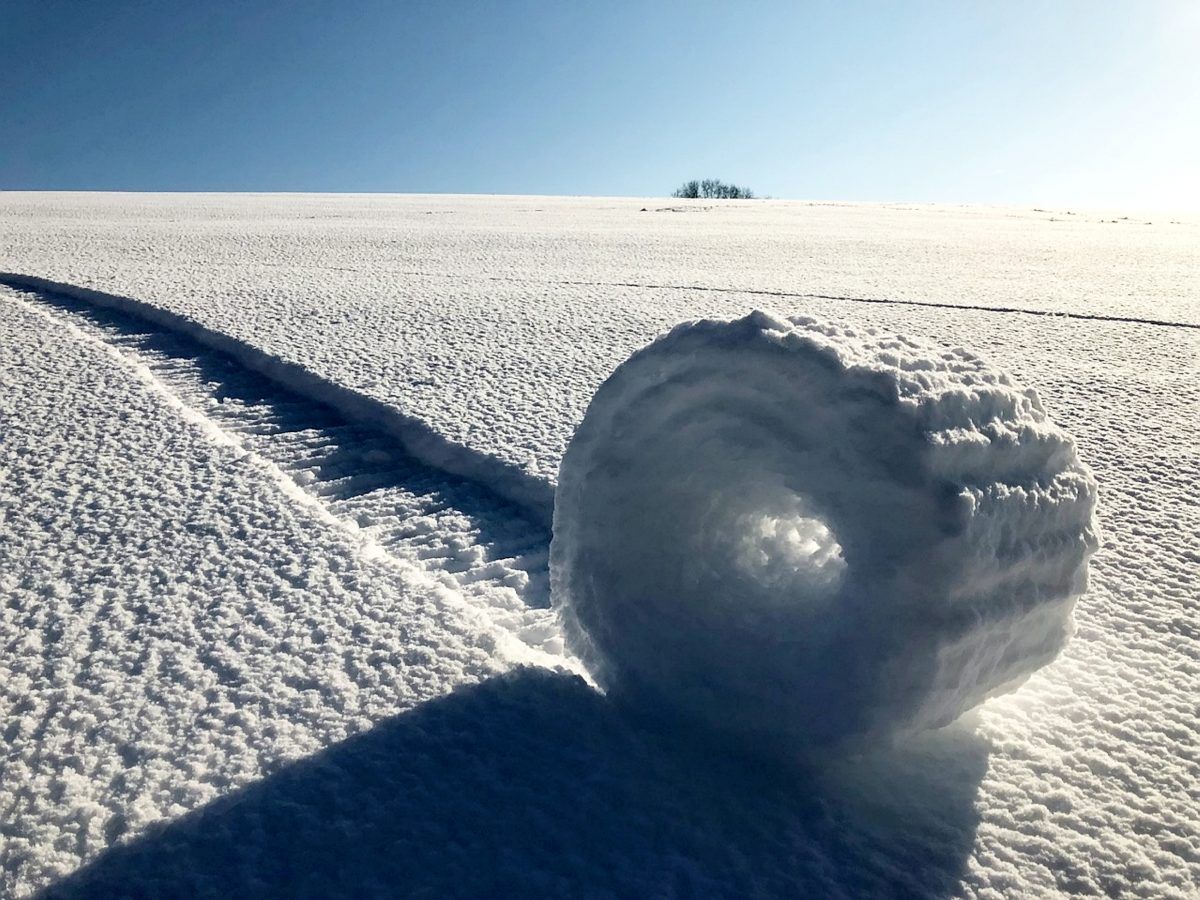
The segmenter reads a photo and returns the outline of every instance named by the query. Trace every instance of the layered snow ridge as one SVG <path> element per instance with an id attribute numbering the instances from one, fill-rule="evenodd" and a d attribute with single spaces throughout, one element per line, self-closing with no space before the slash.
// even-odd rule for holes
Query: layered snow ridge
<path id="1" fill-rule="evenodd" d="M 1049 420 L 1036 394 L 962 349 L 938 349 L 870 328 L 842 327 L 807 317 L 781 319 L 756 311 L 736 321 L 701 320 L 679 326 L 627 360 L 598 390 L 563 459 L 557 491 L 551 561 L 552 593 L 574 647 L 610 694 L 768 746 L 826 745 L 942 726 L 987 698 L 1012 689 L 1056 657 L 1071 632 L 1073 604 L 1087 585 L 1087 561 L 1097 546 L 1094 513 L 1097 488 L 1068 435 Z"/>

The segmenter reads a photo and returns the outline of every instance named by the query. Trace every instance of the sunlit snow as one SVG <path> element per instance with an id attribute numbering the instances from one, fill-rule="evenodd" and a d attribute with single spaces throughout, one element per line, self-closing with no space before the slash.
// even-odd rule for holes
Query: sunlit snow
<path id="1" fill-rule="evenodd" d="M 1198 594 L 1200 364 L 1200 220 L 1075 210 L 743 202 L 692 205 L 642 199 L 38 194 L 0 196 L 0 894 L 319 895 L 1040 895 L 1067 893 L 1189 898 L 1200 889 Z M 671 464 L 669 441 L 655 464 L 664 484 L 693 485 L 688 513 L 713 525 L 682 531 L 671 584 L 719 573 L 722 585 L 812 616 L 858 583 L 871 502 L 899 550 L 931 546 L 934 524 L 903 502 L 903 458 L 920 432 L 927 474 L 959 489 L 919 501 L 978 530 L 921 564 L 867 618 L 876 635 L 916 636 L 896 597 L 1015 599 L 1014 573 L 1063 575 L 1024 607 L 1009 682 L 946 643 L 935 675 L 914 691 L 908 664 L 879 671 L 860 664 L 871 644 L 853 635 L 812 693 L 904 689 L 907 706 L 855 702 L 838 710 L 905 710 L 917 724 L 937 724 L 996 689 L 1009 689 L 940 731 L 858 727 L 899 738 L 791 761 L 622 701 L 568 646 L 550 599 L 550 547 L 559 466 L 597 390 L 629 356 L 682 321 L 739 319 L 756 308 L 760 327 L 802 316 L 802 330 L 878 336 L 876 363 L 921 397 L 948 371 L 1012 375 L 996 396 L 895 420 L 888 478 L 856 482 L 852 516 L 835 505 L 830 485 L 776 464 L 758 481 L 741 477 L 777 457 L 760 425 L 706 433 L 724 452 Z M 1032 672 L 1020 634 L 1062 635 L 1063 608 L 1040 601 L 1073 595 L 1068 558 L 1087 549 L 1085 483 L 1068 503 L 1076 453 L 1098 485 L 1098 546 L 1073 613 L 1075 633 L 1054 662 Z M 730 624 L 717 636 L 752 685 L 777 656 L 754 660 Z M 626 520 L 623 554 L 662 554 L 661 534 Z M 811 435 L 828 433 L 854 402 L 809 403 Z M 763 395 L 753 369 L 725 374 L 731 405 Z M 670 633 L 656 649 L 649 629 L 634 660 L 678 661 Z M 591 588 L 621 583 L 628 557 L 614 554 Z M 694 501 L 726 477 L 723 505 Z M 679 507 L 639 499 L 666 524 Z"/>

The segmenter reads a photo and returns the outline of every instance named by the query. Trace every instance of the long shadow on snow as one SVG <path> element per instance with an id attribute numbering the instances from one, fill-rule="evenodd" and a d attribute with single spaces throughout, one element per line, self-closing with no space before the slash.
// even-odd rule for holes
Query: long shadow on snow
<path id="1" fill-rule="evenodd" d="M 921 745 L 805 770 L 733 758 L 697 737 L 668 739 L 634 727 L 578 678 L 539 669 L 522 669 L 446 696 L 390 720 L 106 853 L 44 893 L 53 898 L 178 896 L 265 897 L 336 896 L 469 897 L 616 896 L 937 896 L 951 893 L 962 874 L 977 824 L 973 803 L 989 752 L 981 739 L 963 727 L 923 738 Z"/>
<path id="2" fill-rule="evenodd" d="M 963 871 L 978 821 L 972 803 L 986 766 L 987 747 L 966 729 L 950 729 L 905 749 L 805 770 L 734 758 L 697 735 L 669 739 L 632 727 L 599 695 L 575 678 L 542 670 L 521 670 L 424 705 L 274 774 L 102 856 L 46 892 L 49 897 L 194 896 L 694 896 L 733 892 L 740 896 L 937 895 L 951 892 Z M 498 549 L 511 542 L 515 509 L 479 486 L 422 465 L 393 447 L 395 441 L 242 367 L 234 358 L 131 315 L 51 292 L 38 292 L 39 300 L 101 328 L 109 341 L 155 355 L 161 376 L 177 363 L 197 395 L 181 397 L 243 431 L 266 436 L 258 448 L 272 454 L 272 440 L 293 441 L 294 463 L 314 462 L 318 481 L 308 486 L 329 500 L 351 502 L 362 493 L 393 485 L 428 498 L 425 510 L 449 509 L 471 517 L 482 542 Z M 376 464 L 364 465 L 363 446 L 379 444 L 390 452 Z"/>

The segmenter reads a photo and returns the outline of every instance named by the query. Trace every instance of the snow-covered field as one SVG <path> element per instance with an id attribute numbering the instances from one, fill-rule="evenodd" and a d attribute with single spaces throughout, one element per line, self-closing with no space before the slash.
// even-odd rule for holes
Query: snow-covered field
<path id="1" fill-rule="evenodd" d="M 1034 895 L 1195 896 L 1200 889 L 1200 450 L 1200 219 L 1069 210 L 557 198 L 0 194 L 0 531 L 0 894 L 83 896 L 109 893 L 676 896 Z M 1057 661 L 953 726 L 885 750 L 785 767 L 633 723 L 578 677 L 549 604 L 547 561 L 555 479 L 561 457 L 597 387 L 628 355 L 683 319 L 739 316 L 756 307 L 971 349 L 1033 388 L 1097 477 L 1101 542 L 1073 638 Z"/>

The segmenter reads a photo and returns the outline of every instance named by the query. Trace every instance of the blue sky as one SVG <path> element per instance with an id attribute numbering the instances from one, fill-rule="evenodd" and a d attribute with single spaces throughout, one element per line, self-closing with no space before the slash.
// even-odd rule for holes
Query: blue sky
<path id="1" fill-rule="evenodd" d="M 0 7 L 0 189 L 53 189 L 366 191 L 662 195 L 688 177 L 719 176 L 776 197 L 1200 208 L 1200 2 L 1145 2 L 830 2 L 826 3 L 512 2 L 78 2 L 7 0 Z"/>

